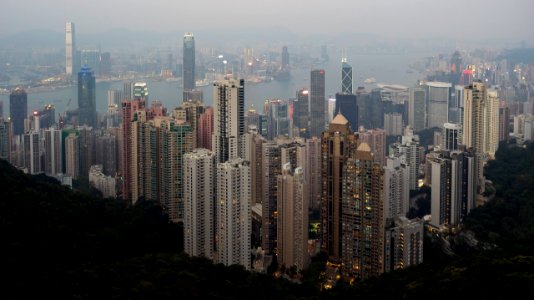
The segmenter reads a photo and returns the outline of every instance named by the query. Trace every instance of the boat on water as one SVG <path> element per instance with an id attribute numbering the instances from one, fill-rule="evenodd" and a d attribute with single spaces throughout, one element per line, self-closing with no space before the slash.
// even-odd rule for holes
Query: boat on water
<path id="1" fill-rule="evenodd" d="M 372 77 L 365 79 L 364 82 L 366 84 L 372 84 L 376 83 L 376 78 Z"/>

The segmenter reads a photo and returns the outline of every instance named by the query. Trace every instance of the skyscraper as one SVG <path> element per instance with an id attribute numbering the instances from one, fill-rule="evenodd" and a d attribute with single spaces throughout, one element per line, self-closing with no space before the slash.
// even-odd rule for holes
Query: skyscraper
<path id="1" fill-rule="evenodd" d="M 67 175 L 72 177 L 72 179 L 78 179 L 79 175 L 79 143 L 78 136 L 74 133 L 70 133 L 68 137 L 65 140 L 65 151 L 66 173 Z"/>
<path id="2" fill-rule="evenodd" d="M 289 54 L 287 45 L 282 47 L 281 60 L 281 68 L 282 70 L 286 70 L 289 66 L 290 65 L 289 60 Z"/>
<path id="3" fill-rule="evenodd" d="M 78 72 L 78 63 L 76 43 L 75 30 L 75 24 L 72 22 L 67 22 L 66 25 L 66 41 L 65 39 L 66 45 L 66 76 L 72 76 Z"/>
<path id="4" fill-rule="evenodd" d="M 342 198 L 344 174 L 343 169 L 347 162 L 348 155 L 356 149 L 357 145 L 357 137 L 350 129 L 348 121 L 342 114 L 338 114 L 330 124 L 328 129 L 322 133 L 321 142 L 321 165 L 322 194 L 320 206 L 321 212 L 321 234 L 322 238 L 321 243 L 322 250 L 326 253 L 331 261 L 339 263 L 341 259 L 342 252 Z"/>
<path id="5" fill-rule="evenodd" d="M 398 217 L 388 224 L 385 234 L 385 272 L 402 269 L 419 264 L 423 262 L 424 221 L 420 219 L 412 219 L 410 220 L 404 217 Z"/>
<path id="6" fill-rule="evenodd" d="M 307 154 L 306 162 L 307 168 L 305 168 L 306 178 L 308 180 L 310 192 L 309 195 L 309 207 L 312 209 L 318 209 L 320 205 L 322 196 L 321 193 L 322 186 L 321 171 L 321 166 L 322 162 L 321 155 L 321 139 L 317 137 L 313 137 L 306 140 L 306 156 Z"/>
<path id="7" fill-rule="evenodd" d="M 342 88 L 341 90 L 342 94 L 352 94 L 353 92 L 353 82 L 352 67 L 346 60 L 346 58 L 342 58 Z"/>
<path id="8" fill-rule="evenodd" d="M 12 152 L 13 132 L 12 124 L 10 121 L 0 118 L 0 158 L 12 163 L 13 165 L 12 159 L 12 155 L 11 150 Z"/>
<path id="9" fill-rule="evenodd" d="M 28 116 L 27 94 L 24 89 L 18 87 L 12 91 L 10 95 L 10 119 L 13 124 L 13 135 L 21 135 L 25 133 L 24 121 Z"/>
<path id="10" fill-rule="evenodd" d="M 310 77 L 311 80 L 310 85 L 310 136 L 315 136 L 319 137 L 324 129 L 325 121 L 325 71 L 321 69 L 322 70 L 312 70 Z"/>
<path id="11" fill-rule="evenodd" d="M 100 50 L 98 49 L 84 49 L 79 52 L 80 56 L 80 64 L 83 66 L 89 67 L 93 72 L 95 76 L 99 76 L 100 74 L 100 64 L 101 66 L 100 58 Z"/>
<path id="12" fill-rule="evenodd" d="M 184 168 L 184 191 L 183 195 L 184 201 L 184 251 L 192 256 L 203 256 L 213 260 L 215 247 L 215 178 L 215 157 L 214 153 L 206 149 L 196 149 L 191 152 L 185 154 L 183 158 Z"/>
<path id="13" fill-rule="evenodd" d="M 283 165 L 282 174 L 277 176 L 277 210 L 278 214 L 277 239 L 278 244 L 277 251 L 278 263 L 287 267 L 296 266 L 298 270 L 302 270 L 306 268 L 309 260 L 307 247 L 308 239 L 308 188 L 304 176 L 304 170 L 300 167 L 293 170 L 290 162 Z"/>
<path id="14" fill-rule="evenodd" d="M 214 82 L 213 89 L 214 113 L 214 130 L 212 146 L 215 150 L 216 156 L 219 163 L 225 162 L 230 159 L 238 157 L 241 146 L 241 137 L 244 133 L 244 113 L 245 83 L 244 79 L 238 80 L 230 79 L 215 83 Z"/>
<path id="15" fill-rule="evenodd" d="M 401 163 L 401 159 L 397 156 L 391 156 L 387 158 L 384 168 L 384 221 L 398 217 L 405 217 L 409 209 L 409 167 L 405 164 Z"/>
<path id="16" fill-rule="evenodd" d="M 358 119 L 358 110 L 357 99 L 356 95 L 349 93 L 336 93 L 335 110 L 335 115 L 342 113 L 347 119 L 352 130 L 357 131 L 359 126 Z"/>
<path id="17" fill-rule="evenodd" d="M 45 150 L 45 164 L 44 168 L 45 174 L 50 175 L 56 175 L 62 173 L 62 136 L 61 130 L 50 128 L 51 129 L 46 129 L 44 133 L 45 137 L 45 144 L 44 142 Z"/>
<path id="18" fill-rule="evenodd" d="M 408 115 L 408 123 L 413 129 L 416 132 L 420 131 L 426 128 L 426 111 L 425 90 L 421 88 L 409 88 L 409 102 Z"/>
<path id="19" fill-rule="evenodd" d="M 122 108 L 121 117 L 122 121 L 121 126 L 122 141 L 121 150 L 121 168 L 123 179 L 122 197 L 125 199 L 132 200 L 132 181 L 133 177 L 132 170 L 132 122 L 137 119 L 136 112 L 145 109 L 145 104 L 144 100 L 124 100 L 122 103 Z"/>
<path id="20" fill-rule="evenodd" d="M 217 200 L 216 204 L 217 220 L 216 232 L 217 238 L 217 247 L 218 253 L 217 262 L 228 266 L 234 264 L 238 264 L 244 266 L 246 270 L 250 269 L 251 229 L 251 208 L 249 199 L 251 192 L 250 167 L 248 162 L 236 157 L 224 163 L 217 164 L 216 179 Z"/>
<path id="21" fill-rule="evenodd" d="M 297 97 L 293 104 L 293 115 L 294 125 L 297 129 L 300 137 L 309 138 L 309 91 L 306 89 L 302 89 L 297 92 Z"/>
<path id="22" fill-rule="evenodd" d="M 195 44 L 194 37 L 192 33 L 187 33 L 184 35 L 183 44 L 183 91 L 189 91 L 195 89 Z M 182 100 L 187 100 L 186 98 Z"/>
<path id="23" fill-rule="evenodd" d="M 427 89 L 428 117 L 428 128 L 437 127 L 441 128 L 444 123 L 448 122 L 448 110 L 449 102 L 450 90 L 452 86 L 450 83 L 438 82 L 426 82 Z"/>
<path id="24" fill-rule="evenodd" d="M 499 141 L 504 141 L 509 139 L 510 127 L 510 111 L 508 106 L 506 102 L 505 101 L 501 101 L 499 109 Z"/>
<path id="25" fill-rule="evenodd" d="M 421 155 L 424 151 L 419 145 L 419 135 L 414 135 L 412 130 L 408 127 L 407 127 L 400 143 L 398 142 L 390 145 L 390 154 L 401 155 L 402 158 L 401 161 L 410 167 L 410 172 L 409 187 L 411 191 L 417 189 L 417 185 L 420 172 L 419 170 L 421 162 Z"/>
<path id="26" fill-rule="evenodd" d="M 78 108 L 79 106 L 78 123 L 80 125 L 87 125 L 96 128 L 97 123 L 96 108 L 96 80 L 94 74 L 89 67 L 83 67 L 78 74 Z"/>
<path id="27" fill-rule="evenodd" d="M 387 135 L 392 136 L 390 135 L 396 136 L 401 135 L 403 130 L 403 122 L 402 115 L 398 113 L 387 113 L 385 114 L 384 115 L 384 128 L 386 132 Z"/>
<path id="28" fill-rule="evenodd" d="M 205 108 L 204 112 L 200 115 L 198 123 L 197 140 L 197 147 L 212 150 L 212 136 L 214 129 L 214 114 L 213 107 L 210 106 Z"/>
<path id="29" fill-rule="evenodd" d="M 361 126 L 358 135 L 358 139 L 362 142 L 364 142 L 368 144 L 373 154 L 373 159 L 377 162 L 382 166 L 386 165 L 385 164 L 386 152 L 386 131 L 383 129 L 366 129 Z"/>
<path id="30" fill-rule="evenodd" d="M 450 151 L 455 151 L 459 150 L 459 145 L 461 144 L 462 128 L 462 124 L 450 123 L 445 123 L 442 130 L 442 135 L 443 143 L 442 141 L 443 149 Z"/>
<path id="31" fill-rule="evenodd" d="M 342 274 L 348 279 L 365 279 L 383 274 L 384 264 L 384 215 L 383 171 L 379 164 L 373 161 L 370 147 L 365 143 L 360 143 L 356 151 L 349 152 L 346 162 L 343 166 L 341 218 L 341 244 L 342 262 L 341 266 Z"/>

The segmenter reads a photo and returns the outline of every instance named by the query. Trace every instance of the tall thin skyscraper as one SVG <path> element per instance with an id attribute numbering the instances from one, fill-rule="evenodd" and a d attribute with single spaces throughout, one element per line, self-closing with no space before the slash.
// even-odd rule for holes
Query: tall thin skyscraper
<path id="1" fill-rule="evenodd" d="M 0 118 L 0 158 L 12 163 L 13 165 L 12 158 L 12 152 L 11 154 L 12 149 L 13 135 L 12 122 Z"/>
<path id="2" fill-rule="evenodd" d="M 206 149 L 196 149 L 191 152 L 185 154 L 183 159 L 184 165 L 184 191 L 183 195 L 184 201 L 184 251 L 192 256 L 202 256 L 212 259 L 215 248 L 215 161 L 215 157 L 214 153 Z"/>
<path id="3" fill-rule="evenodd" d="M 426 101 L 425 90 L 421 88 L 410 88 L 409 91 L 408 123 L 413 129 L 416 132 L 420 131 L 426 128 Z"/>
<path id="4" fill-rule="evenodd" d="M 469 148 L 473 148 L 476 152 L 477 162 L 477 175 L 478 181 L 477 183 L 480 189 L 484 188 L 483 163 L 483 159 L 485 151 L 485 139 L 486 135 L 485 128 L 485 114 L 487 103 L 487 93 L 486 86 L 481 82 L 476 82 L 464 88 L 464 117 L 462 141 L 464 145 Z"/>
<path id="5" fill-rule="evenodd" d="M 197 140 L 197 147 L 212 150 L 212 136 L 214 129 L 214 114 L 213 107 L 206 107 L 203 113 L 200 115 L 198 123 Z"/>
<path id="6" fill-rule="evenodd" d="M 72 177 L 72 179 L 78 179 L 79 175 L 79 143 L 78 136 L 74 133 L 70 133 L 68 137 L 65 140 L 65 151 L 66 173 L 67 175 Z"/>
<path id="7" fill-rule="evenodd" d="M 37 174 L 42 173 L 43 170 L 41 164 L 41 144 L 40 140 L 39 133 L 34 131 L 27 132 L 23 136 L 24 166 L 29 174 Z"/>
<path id="8" fill-rule="evenodd" d="M 45 164 L 44 168 L 47 175 L 56 175 L 62 173 L 62 143 L 61 130 L 51 128 L 44 131 L 45 136 Z"/>
<path id="9" fill-rule="evenodd" d="M 78 105 L 79 109 L 78 122 L 79 125 L 87 125 L 96 128 L 97 123 L 96 106 L 96 80 L 93 71 L 89 68 L 83 67 L 78 74 Z"/>
<path id="10" fill-rule="evenodd" d="M 509 139 L 510 127 L 510 111 L 508 106 L 506 102 L 505 101 L 501 101 L 499 109 L 499 141 L 505 141 Z"/>
<path id="11" fill-rule="evenodd" d="M 405 217 L 409 209 L 409 167 L 406 165 L 401 163 L 401 159 L 399 157 L 391 156 L 386 159 L 386 166 L 384 166 L 384 222 L 388 219 L 393 219 L 396 217 Z"/>
<path id="12" fill-rule="evenodd" d="M 450 83 L 438 82 L 426 82 L 427 89 L 428 107 L 428 128 L 437 127 L 441 128 L 444 123 L 448 122 L 448 108 L 449 104 L 450 90 L 452 86 Z"/>
<path id="13" fill-rule="evenodd" d="M 28 116 L 27 94 L 24 89 L 18 87 L 11 92 L 10 97 L 10 119 L 13 124 L 13 135 L 21 135 L 25 133 L 24 121 Z"/>
<path id="14" fill-rule="evenodd" d="M 75 24 L 72 22 L 67 22 L 66 25 L 66 41 L 65 39 L 66 45 L 66 76 L 72 76 L 78 72 L 78 64 L 75 33 Z"/>
<path id="15" fill-rule="evenodd" d="M 287 45 L 282 47 L 281 60 L 281 68 L 282 70 L 286 70 L 289 66 L 289 54 Z"/>
<path id="16" fill-rule="evenodd" d="M 310 78 L 311 79 L 310 88 L 310 136 L 320 136 L 325 127 L 325 71 L 321 69 L 322 70 L 312 70 Z"/>
<path id="17" fill-rule="evenodd" d="M 183 91 L 189 91 L 195 89 L 195 44 L 194 37 L 192 33 L 187 33 L 184 35 L 183 44 Z"/>
<path id="18" fill-rule="evenodd" d="M 300 166 L 292 171 L 291 163 L 287 163 L 283 166 L 281 175 L 277 175 L 277 210 L 278 214 L 277 223 L 277 240 L 278 244 L 277 250 L 278 264 L 288 266 L 296 266 L 298 270 L 302 270 L 306 268 L 309 261 L 307 248 L 308 236 L 308 188 L 304 176 L 304 171 Z"/>
<path id="19" fill-rule="evenodd" d="M 342 94 L 352 94 L 353 92 L 353 83 L 352 66 L 347 62 L 346 58 L 343 58 L 342 61 L 342 88 L 341 90 Z"/>
<path id="20" fill-rule="evenodd" d="M 384 214 L 383 171 L 379 164 L 373 161 L 370 147 L 365 143 L 361 143 L 356 150 L 349 154 L 346 162 L 343 166 L 341 224 L 342 240 L 341 244 L 342 258 L 342 274 L 347 278 L 364 279 L 377 276 L 384 272 Z"/>
<path id="21" fill-rule="evenodd" d="M 218 255 L 217 262 L 228 266 L 234 264 L 238 264 L 244 266 L 246 270 L 250 269 L 251 229 L 251 209 L 250 202 L 251 186 L 250 168 L 249 163 L 240 158 L 236 158 L 223 163 L 217 164 L 217 188 L 217 200 L 216 204 L 217 220 L 217 227 L 216 231 L 217 239 L 217 247 Z"/>
<path id="22" fill-rule="evenodd" d="M 342 198 L 344 174 L 343 169 L 346 165 L 349 153 L 354 151 L 357 145 L 357 137 L 350 129 L 348 120 L 342 114 L 338 114 L 330 124 L 328 129 L 322 133 L 321 142 L 321 163 L 322 195 L 320 207 L 321 211 L 321 232 L 322 238 L 321 245 L 322 249 L 328 256 L 332 262 L 339 263 L 342 257 Z"/>
<path id="23" fill-rule="evenodd" d="M 244 79 L 238 80 L 230 79 L 215 83 L 214 82 L 213 89 L 214 113 L 214 130 L 212 146 L 214 147 L 217 159 L 217 162 L 221 163 L 233 158 L 239 157 L 239 152 L 241 149 L 241 138 L 244 133 L 244 111 L 245 83 Z"/>
<path id="24" fill-rule="evenodd" d="M 356 95 L 350 93 L 344 94 L 346 93 L 336 93 L 335 104 L 335 115 L 341 112 L 347 119 L 352 130 L 357 132 L 358 128 L 358 112 L 357 99 Z"/>
<path id="25" fill-rule="evenodd" d="M 293 107 L 293 116 L 294 126 L 297 127 L 298 131 L 300 137 L 309 138 L 309 115 L 310 117 L 309 108 L 309 91 L 306 89 L 302 89 L 297 92 L 297 98 L 294 102 Z"/>

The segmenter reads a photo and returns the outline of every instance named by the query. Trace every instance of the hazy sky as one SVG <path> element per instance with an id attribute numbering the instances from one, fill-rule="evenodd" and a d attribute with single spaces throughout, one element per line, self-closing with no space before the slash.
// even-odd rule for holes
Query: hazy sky
<path id="1" fill-rule="evenodd" d="M 150 0 L 1 0 L 0 35 L 4 36 L 32 29 L 48 29 L 60 32 L 64 30 L 64 23 L 69 20 L 76 23 L 78 33 L 96 33 L 115 28 L 142 29 L 166 32 L 175 31 L 191 31 L 214 28 L 269 28 L 274 27 L 285 28 L 299 35 L 350 32 L 370 33 L 386 37 L 414 38 L 427 37 L 466 39 L 472 37 L 476 39 L 501 39 L 534 41 L 534 0 L 330 0 Z"/>

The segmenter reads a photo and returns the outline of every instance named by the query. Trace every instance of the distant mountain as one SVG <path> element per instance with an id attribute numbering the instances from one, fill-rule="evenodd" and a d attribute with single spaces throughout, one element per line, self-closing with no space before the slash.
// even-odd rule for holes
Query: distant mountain
<path id="1" fill-rule="evenodd" d="M 37 29 L 35 30 L 26 31 L 4 37 L 0 37 L 0 48 L 55 48 L 59 45 L 64 45 L 65 41 L 65 37 L 64 34 L 55 31 L 42 29 Z"/>

